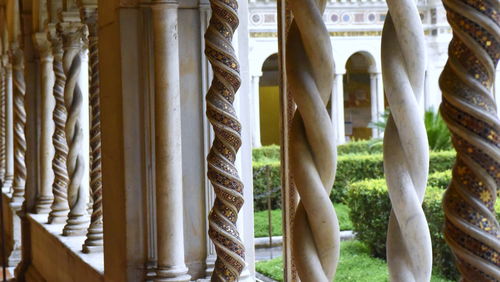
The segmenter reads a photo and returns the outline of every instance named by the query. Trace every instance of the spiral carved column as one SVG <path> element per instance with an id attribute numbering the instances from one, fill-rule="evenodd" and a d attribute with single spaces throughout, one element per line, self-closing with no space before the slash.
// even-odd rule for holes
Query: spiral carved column
<path id="1" fill-rule="evenodd" d="M 12 53 L 13 85 L 14 126 L 14 176 L 12 202 L 19 205 L 24 201 L 24 197 L 27 171 L 26 168 L 25 158 L 27 146 L 25 135 L 26 120 L 25 99 L 25 94 L 26 90 L 24 76 L 24 56 L 23 51 L 17 43 L 15 43 L 11 46 Z"/>
<path id="2" fill-rule="evenodd" d="M 52 190 L 54 198 L 49 215 L 49 223 L 65 223 L 69 210 L 67 191 L 69 181 L 66 160 L 67 162 L 68 148 L 65 130 L 67 115 L 64 98 L 64 89 L 66 81 L 66 77 L 64 73 L 63 64 L 63 48 L 61 35 L 56 32 L 55 26 L 50 26 L 48 35 L 51 41 L 53 57 L 53 68 L 55 79 L 53 90 L 53 94 L 55 101 L 55 107 L 53 113 L 53 118 L 55 125 L 55 129 L 52 138 L 53 145 L 55 150 L 54 156 L 52 162 L 52 168 L 54 172 L 54 180 L 52 186 Z"/>
<path id="3" fill-rule="evenodd" d="M 89 193 L 87 187 L 83 182 L 85 170 L 85 158 L 83 154 L 84 139 L 82 125 L 82 115 L 83 95 L 79 83 L 81 67 L 82 53 L 86 44 L 87 36 L 87 30 L 86 26 L 79 23 L 63 23 L 58 25 L 58 32 L 62 34 L 64 52 L 63 59 L 63 66 L 66 78 L 64 93 L 64 97 L 67 114 L 67 118 L 65 128 L 66 137 L 68 142 L 68 147 L 67 166 L 69 178 L 68 191 L 67 195 L 70 210 L 66 224 L 63 230 L 63 235 L 81 235 L 85 234 L 89 223 L 86 210 Z"/>
<path id="4" fill-rule="evenodd" d="M 429 165 L 429 157 L 426 132 L 422 114 L 419 109 L 418 101 L 423 97 L 425 69 L 425 42 L 423 30 L 416 4 L 413 0 L 388 0 L 389 11 L 384 25 L 382 39 L 382 68 L 384 87 L 391 111 L 384 137 L 384 166 L 392 209 L 389 221 L 387 240 L 387 257 L 391 281 L 429 281 L 432 267 L 432 248 L 429 230 L 426 219 L 421 206 L 425 192 Z"/>
<path id="5" fill-rule="evenodd" d="M 213 207 L 209 215 L 209 235 L 216 248 L 217 257 L 212 275 L 212 281 L 237 281 L 245 266 L 245 250 L 236 225 L 239 211 L 243 205 L 243 184 L 239 178 L 235 164 L 236 154 L 241 145 L 241 125 L 237 118 L 233 104 L 235 95 L 241 84 L 239 72 L 239 64 L 232 45 L 232 37 L 239 23 L 237 11 L 238 5 L 237 0 L 210 0 L 212 15 L 205 36 L 205 53 L 212 67 L 214 77 L 206 97 L 206 114 L 216 134 L 207 158 L 208 166 L 207 175 L 211 182 L 216 196 Z"/>
<path id="6" fill-rule="evenodd" d="M 337 152 L 336 147 L 334 129 L 326 108 L 333 87 L 334 67 L 330 37 L 322 18 L 327 1 L 303 0 L 288 1 L 294 17 L 287 37 L 286 56 L 286 72 L 292 96 L 298 107 L 293 117 L 290 143 L 291 169 L 300 199 L 295 216 L 292 235 L 292 250 L 298 274 L 302 281 L 330 281 L 334 278 L 339 258 L 340 243 L 338 219 L 329 197 L 335 178 Z"/>
<path id="7" fill-rule="evenodd" d="M 83 252 L 101 251 L 103 246 L 103 225 L 102 202 L 102 179 L 101 156 L 101 136 L 100 113 L 100 98 L 99 75 L 98 37 L 97 14 L 97 7 L 93 8 L 82 8 L 82 18 L 89 28 L 89 41 L 90 83 L 90 105 L 91 117 L 90 142 L 91 154 L 90 177 L 90 186 L 92 198 L 92 207 L 91 222 L 87 234 L 87 238 L 83 247 Z"/>
<path id="8" fill-rule="evenodd" d="M 500 55 L 500 13 L 498 1 L 444 0 L 444 5 L 447 11 L 447 18 L 453 30 L 453 38 L 449 47 L 449 58 L 440 79 L 440 84 L 443 94 L 443 101 L 440 108 L 442 116 L 451 132 L 453 144 L 457 152 L 457 159 L 453 169 L 452 179 L 443 199 L 445 218 L 444 236 L 456 257 L 456 264 L 462 276 L 462 281 L 500 281 L 500 236 L 498 220 L 495 215 L 494 207 L 497 196 L 497 189 L 500 182 L 500 123 L 491 89 L 494 81 L 495 71 Z"/>

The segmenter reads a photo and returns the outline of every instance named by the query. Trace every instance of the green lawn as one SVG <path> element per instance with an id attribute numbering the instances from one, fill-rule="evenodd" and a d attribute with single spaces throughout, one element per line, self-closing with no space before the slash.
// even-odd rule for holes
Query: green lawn
<path id="1" fill-rule="evenodd" d="M 336 275 L 336 281 L 375 282 L 389 281 L 388 276 L 387 263 L 383 260 L 371 257 L 367 246 L 360 242 L 355 240 L 341 242 L 341 256 Z M 283 281 L 283 262 L 281 257 L 270 260 L 256 263 L 256 270 L 261 273 L 277 281 Z M 450 280 L 446 280 L 437 275 L 433 275 L 431 281 L 432 282 L 451 282 Z"/>
<path id="2" fill-rule="evenodd" d="M 268 228 L 268 211 L 260 211 L 254 213 L 254 231 L 255 237 L 267 237 L 269 233 Z M 347 205 L 341 204 L 334 204 L 335 209 L 338 217 L 340 226 L 340 230 L 352 230 L 352 223 L 349 217 L 349 209 Z M 281 210 L 274 210 L 271 212 L 272 218 L 272 236 L 282 236 L 282 227 Z"/>

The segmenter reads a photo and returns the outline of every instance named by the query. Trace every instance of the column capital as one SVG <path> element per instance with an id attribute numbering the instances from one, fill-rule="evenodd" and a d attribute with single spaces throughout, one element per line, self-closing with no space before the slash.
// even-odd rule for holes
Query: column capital
<path id="1" fill-rule="evenodd" d="M 82 48 L 86 48 L 88 44 L 88 27 L 80 22 L 64 22 L 57 24 L 57 31 L 58 35 L 62 38 L 63 48 L 76 48 L 80 49 Z"/>
<path id="2" fill-rule="evenodd" d="M 40 58 L 40 59 L 44 60 L 49 59 L 52 55 L 52 47 L 49 39 L 46 32 L 38 32 L 33 34 L 33 41 L 36 49 Z"/>

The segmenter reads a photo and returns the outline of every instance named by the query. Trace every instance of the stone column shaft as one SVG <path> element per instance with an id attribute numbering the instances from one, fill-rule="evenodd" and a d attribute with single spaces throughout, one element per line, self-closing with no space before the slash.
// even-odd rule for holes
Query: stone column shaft
<path id="1" fill-rule="evenodd" d="M 378 111 L 377 80 L 377 75 L 374 73 L 370 73 L 370 92 L 371 118 L 371 122 L 377 122 L 379 118 Z M 376 138 L 379 137 L 378 131 L 376 128 L 372 128 L 372 137 Z"/>
<path id="2" fill-rule="evenodd" d="M 26 120 L 25 98 L 26 90 L 24 75 L 24 54 L 18 43 L 14 42 L 15 43 L 11 46 L 13 84 L 14 134 L 14 176 L 12 201 L 15 206 L 19 208 L 24 199 L 27 170 L 25 160 L 27 147 L 25 134 Z"/>
<path id="3" fill-rule="evenodd" d="M 6 100 L 5 115 L 6 130 L 5 134 L 6 157 L 6 168 L 4 182 L 2 187 L 4 191 L 11 192 L 14 175 L 14 143 L 13 120 L 13 96 L 12 73 L 12 68 L 5 55 L 4 60 L 6 66 L 5 69 Z"/>
<path id="4" fill-rule="evenodd" d="M 85 96 L 83 95 L 81 78 L 82 66 L 82 55 L 86 41 L 87 33 L 87 27 L 77 22 L 63 22 L 58 25 L 58 32 L 62 34 L 64 54 L 63 57 L 63 66 L 66 78 L 65 90 L 64 95 L 66 109 L 68 113 L 65 130 L 69 148 L 67 160 L 67 166 L 69 178 L 68 193 L 68 201 L 70 210 L 63 234 L 68 236 L 73 235 L 81 235 L 85 234 L 89 222 L 86 209 L 89 195 L 88 184 L 84 182 L 86 171 L 86 156 L 84 147 L 86 143 L 83 128 L 85 117 L 84 102 Z"/>
<path id="5" fill-rule="evenodd" d="M 331 105 L 332 121 L 334 125 L 335 135 L 336 135 L 337 145 L 341 145 L 341 144 L 345 143 L 345 128 L 344 105 L 343 77 L 344 74 L 340 73 L 335 73 L 334 78 L 332 96 Z"/>
<path id="6" fill-rule="evenodd" d="M 188 270 L 184 261 L 183 214 L 182 175 L 181 126 L 180 109 L 180 81 L 177 18 L 178 3 L 174 0 L 167 3 L 153 3 L 152 8 L 154 40 L 155 76 L 155 115 L 156 191 L 158 264 L 156 281 L 189 281 L 190 276 L 186 274 Z"/>
<path id="7" fill-rule="evenodd" d="M 259 84 L 260 76 L 252 76 L 251 80 L 252 106 L 253 114 L 252 125 L 252 148 L 257 148 L 262 146 L 261 142 L 260 125 L 260 86 Z"/>
<path id="8" fill-rule="evenodd" d="M 87 235 L 87 239 L 83 247 L 83 252 L 102 251 L 103 245 L 102 185 L 101 152 L 101 137 L 100 114 L 100 96 L 99 73 L 98 39 L 97 18 L 97 7 L 88 7 L 81 10 L 83 20 L 87 25 L 89 29 L 89 55 L 90 67 L 89 71 L 90 77 L 90 85 L 89 89 L 90 93 L 91 121 L 90 139 L 91 155 L 92 156 L 90 168 L 90 184 L 92 199 L 92 208 L 91 223 Z"/>
<path id="9" fill-rule="evenodd" d="M 55 105 L 53 113 L 53 117 L 55 128 L 52 140 L 55 151 L 52 163 L 52 168 L 54 172 L 54 180 L 52 186 L 53 195 L 54 199 L 51 206 L 51 211 L 49 214 L 49 223 L 65 223 L 69 209 L 67 194 L 68 185 L 69 181 L 67 167 L 67 163 L 68 146 L 65 132 L 65 128 L 67 117 L 67 113 L 64 101 L 64 90 L 66 79 L 63 67 L 63 57 L 62 38 L 56 31 L 54 24 L 50 24 L 49 29 L 48 36 L 51 42 L 53 58 L 53 68 L 55 79 L 53 90 L 53 96 L 55 100 Z"/>
<path id="10" fill-rule="evenodd" d="M 39 33 L 34 36 L 35 43 L 38 50 L 40 62 L 41 98 L 41 119 L 39 156 L 40 158 L 40 185 L 36 200 L 36 213 L 48 213 L 53 200 L 52 188 L 53 176 L 52 165 L 53 147 L 52 143 L 53 125 L 52 114 L 54 103 L 53 95 L 52 94 L 54 81 L 52 68 L 53 58 L 50 45 L 45 33 Z"/>

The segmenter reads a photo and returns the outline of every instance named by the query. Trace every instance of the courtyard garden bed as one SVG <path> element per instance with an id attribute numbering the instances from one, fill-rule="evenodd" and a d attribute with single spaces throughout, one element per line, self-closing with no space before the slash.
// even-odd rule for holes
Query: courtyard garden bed
<path id="1" fill-rule="evenodd" d="M 389 281 L 389 275 L 387 265 L 385 261 L 381 259 L 372 257 L 370 253 L 370 249 L 363 243 L 359 241 L 354 240 L 341 242 L 341 254 L 339 264 L 337 269 L 335 281 L 370 282 L 378 281 L 376 282 Z M 283 281 L 283 261 L 282 256 L 271 260 L 258 262 L 256 264 L 256 270 L 261 273 L 277 281 Z M 432 277 L 431 282 L 451 282 L 451 280 L 447 280 L 438 274 L 434 274 Z"/>

